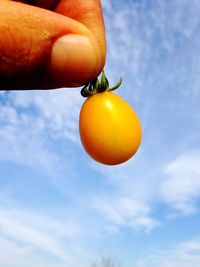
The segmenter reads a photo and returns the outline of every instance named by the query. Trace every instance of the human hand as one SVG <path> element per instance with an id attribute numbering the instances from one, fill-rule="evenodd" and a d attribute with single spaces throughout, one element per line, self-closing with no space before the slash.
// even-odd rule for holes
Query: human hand
<path id="1" fill-rule="evenodd" d="M 62 0 L 58 1 L 54 0 L 44 0 L 20 1 L 0 0 L 0 90 L 15 89 L 38 89 L 68 87 L 73 87 L 80 86 L 94 79 L 101 71 L 105 63 L 106 48 L 105 47 L 105 35 L 103 19 L 100 0 Z"/>

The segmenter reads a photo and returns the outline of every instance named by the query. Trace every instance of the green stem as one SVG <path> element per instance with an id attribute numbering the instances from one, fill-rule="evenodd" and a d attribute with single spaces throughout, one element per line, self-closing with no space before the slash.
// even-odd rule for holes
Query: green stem
<path id="1" fill-rule="evenodd" d="M 108 88 L 107 92 L 108 91 L 113 91 L 120 87 L 122 83 L 122 77 L 120 77 L 120 79 L 117 84 L 113 87 L 112 88 Z"/>
<path id="2" fill-rule="evenodd" d="M 120 86 L 122 83 L 122 77 L 115 86 L 111 88 L 109 88 L 109 82 L 105 74 L 104 69 L 102 72 L 101 81 L 97 80 L 99 79 L 97 78 L 92 82 L 84 86 L 81 91 L 81 94 L 83 97 L 87 97 L 92 96 L 97 93 L 100 93 L 108 91 L 109 92 L 115 90 L 120 87 Z"/>

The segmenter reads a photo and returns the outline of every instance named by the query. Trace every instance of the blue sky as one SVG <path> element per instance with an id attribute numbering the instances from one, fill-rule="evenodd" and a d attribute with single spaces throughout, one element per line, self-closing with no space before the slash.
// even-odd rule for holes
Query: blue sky
<path id="1" fill-rule="evenodd" d="M 52 91 L 36 91 L 0 92 L 0 266 L 7 267 L 39 266 L 46 267 L 90 267 L 91 261 L 100 255 L 109 255 L 123 266 L 130 267 L 198 267 L 200 260 L 200 232 L 199 228 L 200 216 L 199 204 L 200 200 L 200 107 L 199 103 L 200 97 L 200 2 L 196 0 L 135 0 L 123 1 L 103 0 L 103 5 L 108 46 L 106 68 L 107 75 L 113 84 L 123 75 L 123 84 L 117 92 L 133 106 L 141 120 L 143 131 L 142 145 L 136 156 L 126 163 L 115 167 L 105 166 L 95 162 L 85 153 L 80 143 L 78 129 L 79 112 L 84 99 L 80 96 L 79 89 L 67 89 Z"/>

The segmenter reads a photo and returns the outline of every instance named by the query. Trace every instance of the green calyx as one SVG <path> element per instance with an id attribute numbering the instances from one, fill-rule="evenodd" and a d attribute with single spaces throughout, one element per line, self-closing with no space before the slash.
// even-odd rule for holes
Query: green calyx
<path id="1" fill-rule="evenodd" d="M 100 82 L 98 78 L 97 78 L 92 82 L 84 86 L 81 91 L 81 95 L 84 97 L 88 97 L 93 95 L 97 93 L 108 92 L 116 90 L 121 84 L 122 82 L 122 77 L 115 86 L 111 88 L 109 88 L 109 82 L 105 74 L 104 70 L 103 69 L 102 74 Z"/>

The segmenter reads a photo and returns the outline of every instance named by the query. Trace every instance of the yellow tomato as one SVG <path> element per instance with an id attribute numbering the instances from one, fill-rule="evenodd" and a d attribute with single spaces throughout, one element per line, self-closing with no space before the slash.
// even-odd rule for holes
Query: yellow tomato
<path id="1" fill-rule="evenodd" d="M 142 131 L 140 122 L 135 112 L 130 105 L 117 95 L 111 92 L 104 92 L 95 94 L 87 98 L 82 107 L 80 113 L 79 130 L 80 128 L 80 136 L 83 146 L 89 155 L 98 162 L 110 165 L 114 165 L 122 163 L 130 159 L 135 154 L 139 147 L 141 142 Z"/>

